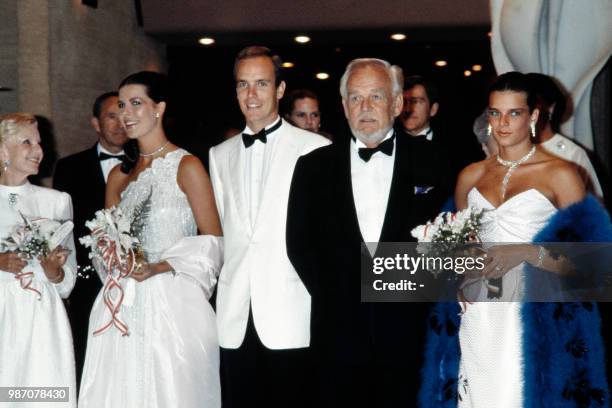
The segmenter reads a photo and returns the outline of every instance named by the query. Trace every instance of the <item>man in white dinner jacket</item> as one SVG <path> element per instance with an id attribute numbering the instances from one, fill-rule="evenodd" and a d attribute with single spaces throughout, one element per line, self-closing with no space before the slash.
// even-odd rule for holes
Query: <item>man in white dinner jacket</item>
<path id="1" fill-rule="evenodd" d="M 311 297 L 287 257 L 285 236 L 288 195 L 295 165 L 299 157 L 329 143 L 325 138 L 298 128 L 281 119 L 278 113 L 279 101 L 285 92 L 285 83 L 281 78 L 281 60 L 266 47 L 252 46 L 241 50 L 235 60 L 234 73 L 238 103 L 246 121 L 246 128 L 242 132 L 210 150 L 210 173 L 225 240 L 225 261 L 219 277 L 216 310 L 221 351 L 223 406 L 233 408 L 260 406 L 271 407 L 306 407 L 311 394 L 309 365 L 310 323 Z"/>

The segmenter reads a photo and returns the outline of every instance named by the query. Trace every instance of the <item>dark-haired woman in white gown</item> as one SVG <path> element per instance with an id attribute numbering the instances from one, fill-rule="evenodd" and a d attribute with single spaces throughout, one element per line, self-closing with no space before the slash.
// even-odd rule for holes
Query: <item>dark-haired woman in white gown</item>
<path id="1" fill-rule="evenodd" d="M 111 171 L 107 187 L 106 207 L 118 205 L 130 219 L 136 212 L 140 213 L 138 237 L 144 251 L 147 263 L 134 271 L 131 277 L 120 281 L 125 294 L 118 317 L 127 327 L 127 336 L 114 326 L 96 336 L 91 332 L 105 326 L 112 317 L 100 294 L 96 300 L 90 318 L 90 331 L 78 406 L 84 408 L 113 408 L 220 407 L 219 350 L 214 312 L 209 302 L 221 263 L 222 247 L 220 225 L 209 180 L 204 168 L 197 158 L 170 143 L 163 132 L 162 121 L 166 106 L 164 91 L 165 76 L 156 73 L 142 72 L 129 76 L 119 88 L 120 119 L 130 139 L 137 142 L 140 155 L 134 167 L 124 174 L 118 166 Z"/>
<path id="2" fill-rule="evenodd" d="M 536 268 L 557 276 L 568 273 L 567 263 L 562 259 L 551 255 L 537 243 L 562 241 L 566 234 L 580 241 L 611 241 L 612 235 L 609 216 L 594 197 L 586 195 L 581 175 L 573 164 L 551 155 L 534 145 L 535 127 L 539 112 L 535 107 L 535 98 L 523 73 L 511 72 L 498 77 L 489 94 L 488 129 L 500 147 L 497 155 L 468 166 L 459 176 L 455 196 L 458 210 L 470 207 L 485 210 L 479 235 L 487 249 L 487 262 L 482 275 L 464 282 L 464 295 L 475 303 L 463 304 L 462 314 L 457 303 L 439 303 L 430 318 L 422 389 L 419 398 L 421 407 L 449 408 L 589 407 L 608 406 L 608 395 L 597 307 L 591 303 L 566 303 L 522 302 L 530 289 L 530 279 Z M 496 302 L 489 298 L 492 280 L 500 280 L 502 289 Z"/>

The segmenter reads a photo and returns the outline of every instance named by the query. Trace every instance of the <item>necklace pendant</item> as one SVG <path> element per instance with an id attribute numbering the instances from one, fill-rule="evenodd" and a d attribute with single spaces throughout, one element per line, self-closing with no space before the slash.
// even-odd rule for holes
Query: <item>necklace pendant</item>
<path id="1" fill-rule="evenodd" d="M 514 161 L 506 160 L 502 159 L 499 154 L 496 157 L 498 163 L 508 168 L 508 169 L 502 181 L 501 190 L 502 203 L 505 199 L 506 192 L 510 177 L 513 171 L 520 165 L 524 163 L 531 158 L 534 154 L 537 146 L 533 145 L 529 152 L 526 155 L 519 159 Z"/>
<path id="2" fill-rule="evenodd" d="M 14 193 L 9 193 L 8 198 L 8 203 L 10 208 L 14 209 L 18 201 L 18 194 Z"/>

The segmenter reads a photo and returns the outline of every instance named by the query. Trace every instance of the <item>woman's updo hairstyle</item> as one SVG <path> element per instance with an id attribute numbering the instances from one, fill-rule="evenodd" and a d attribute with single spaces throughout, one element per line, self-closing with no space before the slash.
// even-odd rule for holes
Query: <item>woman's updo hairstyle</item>
<path id="1" fill-rule="evenodd" d="M 26 113 L 16 112 L 18 113 L 11 113 L 3 115 L 0 115 L 0 146 L 8 140 L 8 138 L 13 136 L 18 133 L 21 128 L 28 125 L 37 125 L 37 120 L 32 114 Z"/>
<path id="2" fill-rule="evenodd" d="M 532 88 L 531 83 L 527 75 L 514 71 L 503 74 L 497 77 L 493 84 L 489 87 L 489 96 L 494 92 L 498 91 L 500 92 L 509 91 L 526 93 L 527 104 L 529 108 L 529 113 L 532 113 L 536 106 L 537 98 L 536 100 L 536 95 Z"/>

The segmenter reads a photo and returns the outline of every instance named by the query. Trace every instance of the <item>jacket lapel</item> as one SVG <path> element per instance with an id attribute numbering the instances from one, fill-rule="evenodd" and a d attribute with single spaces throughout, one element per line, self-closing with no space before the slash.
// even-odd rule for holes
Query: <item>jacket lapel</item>
<path id="1" fill-rule="evenodd" d="M 104 192 L 106 184 L 104 178 L 102 168 L 98 155 L 97 146 L 97 142 L 93 147 L 89 149 L 89 158 L 87 161 L 86 165 L 90 167 L 90 173 L 92 177 L 89 182 L 93 182 L 96 188 Z"/>
<path id="2" fill-rule="evenodd" d="M 338 142 L 337 149 L 338 169 L 337 174 L 339 182 L 338 181 L 338 186 L 342 186 L 343 190 L 342 195 L 344 204 L 340 210 L 346 213 L 347 224 L 353 231 L 346 231 L 352 236 L 358 238 L 360 242 L 364 242 L 363 236 L 360 229 L 353 189 L 351 170 L 351 151 L 352 147 L 350 138 L 348 138 L 348 144 L 346 141 L 341 145 L 339 144 L 343 142 Z"/>
<path id="3" fill-rule="evenodd" d="M 396 240 L 394 232 L 401 226 L 397 224 L 405 220 L 401 213 L 410 211 L 410 205 L 412 186 L 412 182 L 409 172 L 405 170 L 409 167 L 410 158 L 406 147 L 405 140 L 396 130 L 395 139 L 395 152 L 393 172 L 385 216 L 379 239 L 380 242 L 390 242 Z"/>
<path id="4" fill-rule="evenodd" d="M 250 211 L 247 210 L 246 205 L 246 186 L 244 185 L 245 163 L 246 158 L 241 136 L 237 136 L 235 139 L 234 145 L 228 159 L 228 172 L 230 180 L 230 185 L 235 199 L 235 203 L 241 220 L 247 220 L 246 224 L 250 235 L 252 232 L 252 221 L 250 218 Z"/>
<path id="5" fill-rule="evenodd" d="M 262 219 L 262 214 L 267 214 L 270 206 L 280 197 L 282 197 L 282 189 L 286 186 L 289 188 L 295 164 L 299 155 L 299 150 L 294 135 L 289 134 L 290 125 L 283 120 L 281 127 L 276 131 L 279 133 L 274 136 L 279 138 L 275 144 L 271 156 L 270 163 L 264 176 L 265 184 L 262 191 L 259 208 L 254 225 L 254 230 Z M 282 180 L 282 178 L 288 178 L 288 180 Z"/>

